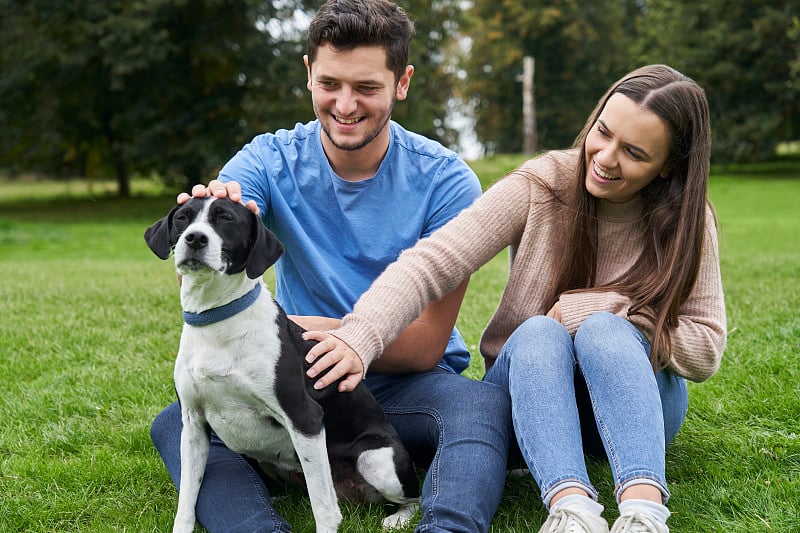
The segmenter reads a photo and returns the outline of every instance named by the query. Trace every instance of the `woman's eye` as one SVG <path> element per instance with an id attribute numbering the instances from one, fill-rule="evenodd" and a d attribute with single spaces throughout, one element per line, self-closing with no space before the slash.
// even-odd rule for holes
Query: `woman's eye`
<path id="1" fill-rule="evenodd" d="M 626 151 L 632 159 L 633 159 L 638 161 L 643 159 L 642 155 L 637 151 L 633 149 L 627 147 Z"/>

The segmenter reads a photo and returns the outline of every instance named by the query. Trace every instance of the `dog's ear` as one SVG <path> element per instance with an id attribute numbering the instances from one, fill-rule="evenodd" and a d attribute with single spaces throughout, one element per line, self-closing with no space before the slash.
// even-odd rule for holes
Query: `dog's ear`
<path id="1" fill-rule="evenodd" d="M 144 238 L 147 244 L 150 248 L 160 259 L 164 260 L 168 258 L 171 250 L 170 236 L 172 225 L 172 221 L 174 214 L 180 206 L 176 206 L 170 211 L 168 215 L 154 223 L 154 224 L 147 228 L 144 234 Z"/>
<path id="2" fill-rule="evenodd" d="M 265 227 L 259 216 L 252 212 L 250 212 L 252 219 L 251 244 L 249 254 L 247 260 L 246 271 L 248 278 L 255 279 L 264 274 L 265 271 L 277 261 L 284 251 L 284 247 L 275 235 Z"/>

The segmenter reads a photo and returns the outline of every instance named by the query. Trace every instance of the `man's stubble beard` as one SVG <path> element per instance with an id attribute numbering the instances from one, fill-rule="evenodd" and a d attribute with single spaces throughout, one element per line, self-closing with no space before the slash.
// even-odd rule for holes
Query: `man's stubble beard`
<path id="1" fill-rule="evenodd" d="M 343 144 L 337 143 L 324 123 L 320 119 L 320 123 L 325 134 L 335 148 L 345 151 L 355 151 L 364 148 L 377 138 L 387 125 L 391 117 L 396 100 L 396 98 L 394 98 L 391 105 L 382 120 L 380 124 L 375 130 L 371 132 L 361 141 L 356 144 Z M 316 116 L 319 120 L 320 114 L 315 104 L 313 108 Z"/>

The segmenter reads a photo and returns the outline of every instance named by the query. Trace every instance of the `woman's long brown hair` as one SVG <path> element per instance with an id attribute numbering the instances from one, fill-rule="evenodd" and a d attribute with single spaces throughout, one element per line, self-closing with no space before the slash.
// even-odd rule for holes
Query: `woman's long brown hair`
<path id="1" fill-rule="evenodd" d="M 679 308 L 689 295 L 698 275 L 704 237 L 711 138 L 708 106 L 704 91 L 697 83 L 668 66 L 650 65 L 633 71 L 614 84 L 598 103 L 573 145 L 581 150 L 575 178 L 575 218 L 567 254 L 566 268 L 560 275 L 557 294 L 570 291 L 601 290 L 618 292 L 633 300 L 628 315 L 641 314 L 654 322 L 651 359 L 654 369 L 664 368 L 669 361 L 671 349 L 670 330 L 678 325 Z M 661 118 L 671 134 L 671 147 L 667 162 L 668 175 L 666 179 L 655 179 L 640 192 L 646 202 L 644 217 L 645 231 L 645 250 L 629 271 L 611 284 L 596 288 L 597 235 L 596 200 L 585 189 L 586 167 L 584 147 L 587 135 L 598 118 L 610 96 L 618 93 L 623 94 Z"/>

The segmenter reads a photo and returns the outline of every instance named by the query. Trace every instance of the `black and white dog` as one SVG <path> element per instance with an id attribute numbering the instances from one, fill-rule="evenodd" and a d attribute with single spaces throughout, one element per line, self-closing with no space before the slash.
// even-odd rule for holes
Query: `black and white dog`
<path id="1" fill-rule="evenodd" d="M 313 343 L 302 339 L 303 329 L 289 319 L 262 282 L 261 275 L 281 256 L 284 247 L 253 212 L 229 199 L 193 198 L 145 230 L 145 241 L 160 259 L 167 259 L 172 249 L 177 270 L 182 276 L 180 294 L 185 322 L 174 372 L 175 385 L 182 412 L 181 473 L 178 505 L 173 532 L 192 532 L 195 525 L 195 505 L 208 457 L 210 430 L 214 431 L 230 449 L 258 461 L 266 472 L 274 472 L 289 481 L 304 478 L 318 532 L 336 532 L 341 520 L 336 491 L 343 498 L 400 503 L 399 511 L 383 520 L 386 529 L 405 525 L 414 514 L 420 490 L 410 457 L 378 404 L 362 382 L 352 393 L 338 393 L 335 384 L 317 392 L 305 372 L 308 366 L 304 358 Z"/>

